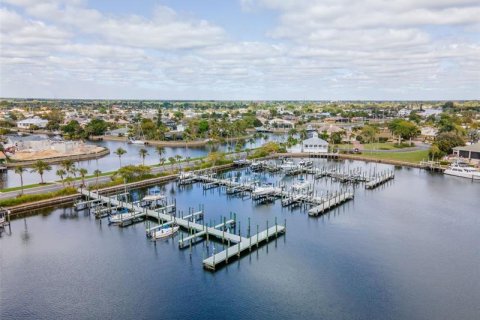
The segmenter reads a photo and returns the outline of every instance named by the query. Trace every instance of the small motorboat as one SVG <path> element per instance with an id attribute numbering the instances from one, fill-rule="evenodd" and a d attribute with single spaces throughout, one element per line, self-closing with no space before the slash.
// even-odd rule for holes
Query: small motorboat
<path id="1" fill-rule="evenodd" d="M 252 162 L 250 160 L 246 159 L 238 159 L 233 161 L 234 165 L 239 166 L 250 165 Z"/>
<path id="2" fill-rule="evenodd" d="M 282 170 L 286 170 L 285 171 L 297 168 L 297 165 L 291 160 L 286 160 L 279 166 Z"/>
<path id="3" fill-rule="evenodd" d="M 313 165 L 313 161 L 309 160 L 302 160 L 299 162 L 299 166 L 303 167 L 307 167 L 307 168 L 312 166 Z"/>
<path id="4" fill-rule="evenodd" d="M 152 239 L 156 240 L 157 239 L 162 239 L 170 237 L 177 233 L 179 229 L 179 226 L 171 225 L 173 226 L 165 227 L 167 228 L 162 228 L 153 232 L 152 233 L 151 235 Z"/>
<path id="5" fill-rule="evenodd" d="M 116 213 L 110 215 L 108 219 L 110 224 L 117 224 L 123 222 L 123 221 L 132 219 L 134 216 L 133 214 L 129 212 L 127 208 L 116 209 Z"/>
<path id="6" fill-rule="evenodd" d="M 130 144 L 145 145 L 145 141 L 136 139 L 129 139 L 128 142 Z"/>

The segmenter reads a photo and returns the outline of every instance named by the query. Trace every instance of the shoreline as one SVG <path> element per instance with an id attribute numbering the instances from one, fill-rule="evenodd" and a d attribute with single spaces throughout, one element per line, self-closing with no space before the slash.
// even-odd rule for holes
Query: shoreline
<path id="1" fill-rule="evenodd" d="M 169 141 L 149 140 L 145 140 L 145 145 L 157 146 L 166 147 L 184 147 L 182 148 L 191 147 L 203 147 L 208 145 L 211 140 L 209 139 L 203 139 L 205 140 L 185 141 Z M 112 141 L 123 142 L 128 143 L 128 137 L 119 137 L 106 135 L 104 136 L 94 136 L 90 137 L 90 141 Z M 243 136 L 241 137 L 229 138 L 225 139 L 226 142 L 239 140 L 244 139 L 248 139 L 252 136 Z M 213 142 L 216 144 L 221 142 Z"/>
<path id="2" fill-rule="evenodd" d="M 72 155 L 66 156 L 62 156 L 51 158 L 40 159 L 34 160 L 26 160 L 22 161 L 8 162 L 4 164 L 7 168 L 13 168 L 21 166 L 27 166 L 25 167 L 31 166 L 40 160 L 45 162 L 49 164 L 56 164 L 60 163 L 65 160 L 71 160 L 75 162 L 79 161 L 95 159 L 98 159 L 107 155 L 110 154 L 110 149 L 102 147 L 104 149 L 98 152 L 86 154 Z"/>
<path id="3" fill-rule="evenodd" d="M 45 209 L 59 205 L 70 204 L 82 196 L 79 192 L 72 195 L 57 197 L 39 201 L 31 202 L 9 207 L 3 207 L 10 212 L 10 217 L 14 217 L 19 214 L 33 210 Z M 108 194 L 124 190 L 125 188 L 132 189 L 151 186 L 160 183 L 164 183 L 174 181 L 178 178 L 178 174 L 175 173 L 164 176 L 129 183 L 103 188 L 98 190 L 100 194 Z M 213 170 L 217 172 L 231 169 L 235 165 L 232 163 L 214 167 L 207 170 Z"/>
<path id="4" fill-rule="evenodd" d="M 299 158 L 322 158 L 336 160 L 354 160 L 368 162 L 382 163 L 397 166 L 424 169 L 428 170 L 429 168 L 420 164 L 413 163 L 395 160 L 381 159 L 375 159 L 361 156 L 332 153 L 324 154 L 296 153 L 278 153 L 254 160 L 273 159 L 282 157 Z M 11 217 L 15 217 L 15 215 L 31 210 L 45 209 L 59 205 L 72 203 L 81 196 L 78 193 L 77 194 L 22 204 L 17 206 L 8 207 L 4 208 L 11 212 Z M 178 175 L 177 173 L 129 183 L 125 185 L 120 185 L 99 189 L 100 194 L 108 194 L 113 192 L 122 191 L 127 187 L 128 189 L 146 187 L 161 183 L 172 181 L 177 179 Z M 233 168 L 235 164 L 224 164 L 207 170 L 222 171 Z"/>

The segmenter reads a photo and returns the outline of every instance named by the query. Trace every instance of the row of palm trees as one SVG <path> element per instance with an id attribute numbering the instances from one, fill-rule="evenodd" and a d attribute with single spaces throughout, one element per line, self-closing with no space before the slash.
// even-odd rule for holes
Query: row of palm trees
<path id="1" fill-rule="evenodd" d="M 56 175 L 60 177 L 63 186 L 67 185 L 71 186 L 78 173 L 81 178 L 82 182 L 82 186 L 85 186 L 85 178 L 88 174 L 88 170 L 84 168 L 77 169 L 74 162 L 71 160 L 65 160 L 60 163 L 60 168 L 56 170 Z M 43 177 L 44 173 L 52 170 L 51 165 L 44 161 L 39 160 L 33 164 L 30 172 L 37 172 L 40 176 L 40 184 L 45 184 Z M 24 190 L 23 185 L 23 175 L 27 170 L 22 166 L 17 166 L 14 172 L 20 176 L 21 190 L 22 195 Z M 97 169 L 93 173 L 96 177 L 97 184 L 98 183 L 98 179 L 101 173 L 101 171 Z"/>
<path id="2" fill-rule="evenodd" d="M 88 170 L 84 168 L 76 168 L 75 163 L 71 160 L 65 160 L 61 162 L 60 167 L 56 170 L 56 174 L 60 179 L 64 188 L 66 185 L 71 186 L 78 174 L 81 178 L 82 182 L 82 186 L 85 186 L 85 178 L 88 174 Z M 40 178 L 40 184 L 45 184 L 43 177 L 44 173 L 53 170 L 50 164 L 41 160 L 39 160 L 33 164 L 30 172 L 35 172 L 39 174 Z M 159 157 L 159 162 L 162 167 L 165 165 L 166 160 L 163 156 L 165 153 L 165 148 L 161 146 L 157 146 L 156 151 Z M 14 172 L 20 176 L 21 190 L 21 194 L 23 194 L 23 175 L 26 170 L 23 166 L 17 166 Z M 128 152 L 124 149 L 120 147 L 113 152 L 119 157 L 120 168 L 122 168 L 122 156 Z M 180 163 L 182 159 L 181 155 L 176 155 L 173 157 L 169 157 L 168 161 L 171 165 L 175 165 L 175 163 Z M 149 154 L 147 149 L 142 148 L 138 151 L 144 166 L 145 164 L 145 159 Z M 96 177 L 96 184 L 98 184 L 98 179 L 102 172 L 97 169 L 93 173 Z M 190 160 L 188 156 L 186 160 Z"/>
<path id="3" fill-rule="evenodd" d="M 159 164 L 164 167 L 166 160 L 163 156 L 166 152 L 164 147 L 158 145 L 155 149 L 159 157 Z M 122 156 L 126 154 L 127 152 L 126 150 L 120 147 L 113 152 L 118 156 L 119 160 L 119 164 L 121 169 L 122 167 Z M 149 154 L 147 149 L 143 148 L 139 149 L 139 155 L 142 159 L 142 164 L 145 165 L 145 159 Z M 181 155 L 176 155 L 173 157 L 169 157 L 168 159 L 169 163 L 173 165 L 181 161 L 182 157 Z M 188 161 L 189 157 L 187 157 Z"/>

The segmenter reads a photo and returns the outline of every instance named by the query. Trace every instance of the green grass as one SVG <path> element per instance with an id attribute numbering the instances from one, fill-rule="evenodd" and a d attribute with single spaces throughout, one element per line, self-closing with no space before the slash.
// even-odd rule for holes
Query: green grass
<path id="1" fill-rule="evenodd" d="M 364 153 L 358 157 L 377 159 L 386 160 L 393 160 L 418 164 L 422 160 L 428 159 L 428 150 L 417 150 L 419 151 L 399 152 L 380 152 Z"/>
<path id="2" fill-rule="evenodd" d="M 0 207 L 8 207 L 33 202 L 50 199 L 63 196 L 70 195 L 77 193 L 77 189 L 71 187 L 52 192 L 45 193 L 39 194 L 26 194 L 13 198 L 2 200 L 0 200 Z"/>
<path id="3" fill-rule="evenodd" d="M 43 184 L 35 184 L 27 185 L 23 186 L 23 190 L 24 189 L 28 189 L 37 187 L 41 187 L 51 185 L 54 183 L 45 183 Z M 22 187 L 18 186 L 19 187 L 13 187 L 2 189 L 0 189 L 0 192 L 4 193 L 5 192 L 18 191 L 22 189 Z"/>
<path id="4" fill-rule="evenodd" d="M 412 147 L 407 144 L 403 144 L 399 146 L 396 144 L 386 142 L 388 143 L 375 143 L 363 144 L 362 143 L 361 148 L 366 151 L 369 150 L 392 150 L 405 148 Z M 354 149 L 354 145 L 352 144 L 342 144 L 338 145 L 334 146 L 337 147 L 341 149 Z"/>

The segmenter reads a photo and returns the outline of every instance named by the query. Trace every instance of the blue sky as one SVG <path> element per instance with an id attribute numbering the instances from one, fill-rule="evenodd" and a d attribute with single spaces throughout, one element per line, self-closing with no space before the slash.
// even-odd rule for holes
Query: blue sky
<path id="1" fill-rule="evenodd" d="M 0 97 L 155 99 L 258 99 L 345 100 L 358 99 L 397 100 L 478 99 L 480 90 L 480 3 L 472 0 L 366 0 L 361 2 L 350 0 L 173 0 L 142 1 L 110 0 L 91 1 L 81 0 L 3 0 L 0 5 Z"/>

